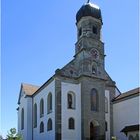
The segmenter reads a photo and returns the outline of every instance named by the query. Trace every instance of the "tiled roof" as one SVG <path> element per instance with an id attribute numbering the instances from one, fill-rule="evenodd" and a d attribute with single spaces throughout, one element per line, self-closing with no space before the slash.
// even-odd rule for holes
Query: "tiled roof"
<path id="1" fill-rule="evenodd" d="M 22 83 L 22 88 L 25 93 L 25 94 L 30 96 L 34 94 L 39 88 L 39 86 L 32 85 L 30 84 Z"/>
<path id="2" fill-rule="evenodd" d="M 140 93 L 140 88 L 135 88 L 135 89 L 125 92 L 116 97 L 113 101 L 114 101 L 126 98 L 132 96 L 133 96 Z"/>
<path id="3" fill-rule="evenodd" d="M 135 125 L 126 126 L 120 131 L 123 132 L 126 134 L 128 133 L 126 132 L 137 131 L 138 131 L 140 127 L 140 125 L 139 124 Z"/>

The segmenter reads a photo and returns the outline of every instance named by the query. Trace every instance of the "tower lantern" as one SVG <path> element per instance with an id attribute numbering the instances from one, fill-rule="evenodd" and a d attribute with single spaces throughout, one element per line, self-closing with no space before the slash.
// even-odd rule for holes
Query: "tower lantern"
<path id="1" fill-rule="evenodd" d="M 83 5 L 79 10 L 76 15 L 76 19 L 77 31 L 77 37 L 78 39 L 82 37 L 83 36 L 94 37 L 92 38 L 100 39 L 101 34 L 100 32 L 102 23 L 102 19 L 101 12 L 100 8 L 96 5 L 92 3 L 90 3 L 89 1 Z"/>

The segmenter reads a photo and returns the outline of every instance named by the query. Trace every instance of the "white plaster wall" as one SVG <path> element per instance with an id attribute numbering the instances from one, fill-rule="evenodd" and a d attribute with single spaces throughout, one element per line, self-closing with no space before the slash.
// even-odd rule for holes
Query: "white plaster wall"
<path id="1" fill-rule="evenodd" d="M 107 123 L 107 127 L 106 136 L 106 140 L 110 140 L 110 95 L 109 90 L 105 90 L 105 96 L 108 100 L 108 113 L 105 113 L 105 119 Z"/>
<path id="2" fill-rule="evenodd" d="M 62 107 L 62 140 L 81 140 L 81 84 L 76 84 L 66 83 L 62 82 L 61 85 L 62 97 L 61 95 Z M 75 93 L 76 97 L 76 108 L 74 109 L 67 109 L 67 94 L 70 90 L 71 91 Z M 75 119 L 75 129 L 73 130 L 69 130 L 68 127 L 68 119 L 71 117 Z"/>
<path id="3" fill-rule="evenodd" d="M 19 116 L 20 112 L 20 107 L 17 112 L 17 116 L 18 120 L 17 125 L 17 131 L 20 132 L 20 114 Z"/>
<path id="4" fill-rule="evenodd" d="M 27 120 L 26 118 L 27 122 L 26 121 L 27 125 L 27 136 L 28 140 L 32 140 L 32 133 L 33 135 L 32 128 L 32 124 L 33 120 L 31 119 L 33 119 L 32 114 L 32 98 L 30 97 L 26 97 L 27 101 Z"/>
<path id="5" fill-rule="evenodd" d="M 21 97 L 20 102 L 18 114 L 18 132 L 22 135 L 23 139 L 23 140 L 27 140 L 32 139 L 32 132 L 31 134 L 32 130 L 31 132 L 32 128 L 31 130 L 32 126 L 32 118 L 31 114 L 32 106 L 32 100 L 27 97 L 25 99 L 25 94 Z M 25 129 L 21 130 L 21 111 L 23 107 L 24 109 L 24 128 Z"/>
<path id="6" fill-rule="evenodd" d="M 37 128 L 33 128 L 33 140 L 55 140 L 55 80 L 53 80 L 53 81 L 37 94 L 36 95 L 33 99 L 33 103 L 35 104 L 36 102 L 37 106 Z M 52 95 L 52 113 L 47 114 L 47 99 L 48 95 L 51 91 Z M 43 97 L 44 101 L 44 117 L 41 117 L 40 119 L 40 101 Z M 53 129 L 51 131 L 47 131 L 47 122 L 50 117 L 52 120 Z M 44 123 L 44 132 L 42 133 L 40 133 L 40 124 L 42 120 Z"/>
<path id="7" fill-rule="evenodd" d="M 118 140 L 127 140 L 126 136 L 125 135 L 125 134 L 120 132 L 125 126 L 139 124 L 139 111 L 138 113 L 139 107 L 139 96 L 126 100 L 113 104 L 113 122 L 114 135 L 117 136 Z"/>

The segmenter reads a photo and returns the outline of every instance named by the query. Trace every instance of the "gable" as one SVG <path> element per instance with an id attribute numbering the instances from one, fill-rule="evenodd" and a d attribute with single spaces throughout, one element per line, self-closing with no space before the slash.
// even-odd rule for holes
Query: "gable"
<path id="1" fill-rule="evenodd" d="M 30 84 L 22 83 L 20 89 L 19 97 L 18 100 L 18 104 L 20 104 L 20 101 L 21 97 L 25 96 L 23 95 L 28 96 L 32 96 L 39 88 L 39 86 L 32 85 Z"/>

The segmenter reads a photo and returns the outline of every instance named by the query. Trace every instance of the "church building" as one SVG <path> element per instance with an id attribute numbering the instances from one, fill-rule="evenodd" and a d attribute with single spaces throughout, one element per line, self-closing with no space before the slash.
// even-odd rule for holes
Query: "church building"
<path id="1" fill-rule="evenodd" d="M 117 103 L 123 102 L 125 97 L 120 97 L 122 95 L 109 75 L 105 69 L 105 61 L 104 44 L 101 38 L 103 21 L 102 20 L 101 9 L 97 5 L 87 2 L 79 9 L 76 15 L 77 38 L 77 42 L 75 44 L 75 52 L 73 60 L 68 63 L 62 68 L 55 71 L 55 74 L 42 85 L 38 86 L 22 83 L 21 86 L 18 102 L 18 132 L 22 135 L 24 140 L 111 140 L 111 137 L 118 135 L 118 128 L 113 126 L 116 122 L 114 121 L 119 121 L 118 117 L 114 118 L 113 114 L 118 114 L 119 108 L 118 110 L 119 104 Z M 125 132 L 120 130 L 119 131 L 123 136 L 124 140 L 127 139 L 126 135 L 122 132 Z M 138 97 L 139 89 L 137 89 L 137 94 L 133 97 Z M 131 124 L 134 125 L 139 125 L 138 121 Z M 114 134 L 114 128 L 116 129 Z M 138 120 L 138 117 L 135 118 Z M 119 129 L 123 129 L 125 126 L 124 127 Z"/>

